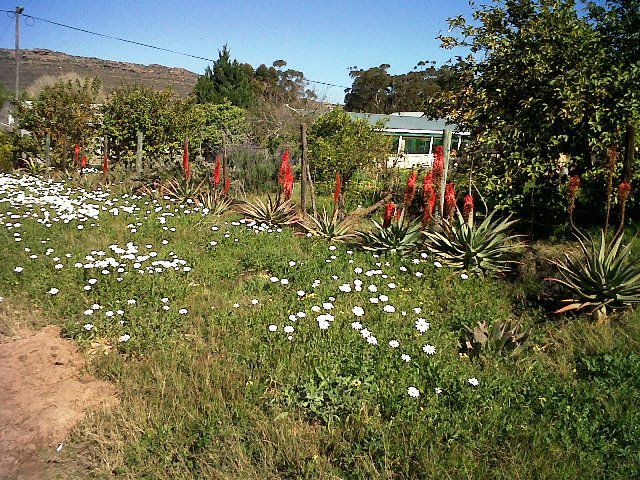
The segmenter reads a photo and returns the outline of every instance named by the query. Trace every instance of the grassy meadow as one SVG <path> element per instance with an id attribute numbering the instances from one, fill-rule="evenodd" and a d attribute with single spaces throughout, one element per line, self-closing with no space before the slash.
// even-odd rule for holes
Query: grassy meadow
<path id="1" fill-rule="evenodd" d="M 6 303 L 17 302 L 36 308 L 80 345 L 94 374 L 117 385 L 119 406 L 92 414 L 78 426 L 60 455 L 62 478 L 184 479 L 199 478 L 279 479 L 552 478 L 639 478 L 640 469 L 640 321 L 637 312 L 629 311 L 600 326 L 587 316 L 553 316 L 545 300 L 542 262 L 528 255 L 515 273 L 500 279 L 467 276 L 439 266 L 428 252 L 407 257 L 377 257 L 346 244 L 333 245 L 288 228 L 274 229 L 244 221 L 236 213 L 214 218 L 195 207 L 118 192 L 84 192 L 24 177 L 2 176 L 0 183 L 0 292 Z M 508 319 L 520 320 L 530 332 L 529 348 L 517 357 L 490 355 L 472 359 L 459 354 L 459 339 L 465 325 Z M 545 252 L 566 249 L 558 246 L 536 245 Z"/>

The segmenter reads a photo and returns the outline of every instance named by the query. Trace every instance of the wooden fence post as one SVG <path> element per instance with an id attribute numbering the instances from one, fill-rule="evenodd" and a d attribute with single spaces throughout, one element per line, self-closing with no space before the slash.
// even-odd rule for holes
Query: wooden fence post
<path id="1" fill-rule="evenodd" d="M 307 180 L 308 182 L 307 174 L 308 152 L 306 130 L 306 124 L 302 123 L 300 127 L 301 131 L 301 144 L 302 148 L 301 163 L 301 209 L 303 216 L 307 214 Z"/>
<path id="2" fill-rule="evenodd" d="M 450 154 L 452 138 L 452 131 L 447 129 L 446 128 L 443 132 L 444 167 L 439 192 L 439 210 L 440 216 L 443 220 L 445 216 L 444 208 L 445 198 L 445 189 L 447 181 L 448 169 Z"/>
<path id="3" fill-rule="evenodd" d="M 45 139 L 45 166 L 50 168 L 51 164 L 50 150 L 51 138 L 50 133 L 47 133 Z"/>
<path id="4" fill-rule="evenodd" d="M 137 133 L 137 140 L 136 163 L 136 173 L 142 173 L 143 166 L 142 161 L 143 138 L 143 134 L 140 130 Z"/>

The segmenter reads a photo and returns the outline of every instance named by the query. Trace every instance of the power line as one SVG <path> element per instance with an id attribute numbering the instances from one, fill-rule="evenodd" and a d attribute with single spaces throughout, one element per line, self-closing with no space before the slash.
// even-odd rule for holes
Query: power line
<path id="1" fill-rule="evenodd" d="M 102 33 L 96 32 L 81 28 L 61 23 L 51 20 L 22 13 L 23 17 L 55 25 L 61 27 L 89 34 L 97 36 L 140 46 L 166 52 L 206 61 L 214 62 L 217 60 L 188 53 L 165 48 L 149 44 Z M 303 77 L 307 82 L 322 85 L 347 89 L 351 89 L 351 87 L 325 82 L 313 80 Z M 10 14 L 15 12 L 8 10 L 0 9 L 0 11 Z"/>

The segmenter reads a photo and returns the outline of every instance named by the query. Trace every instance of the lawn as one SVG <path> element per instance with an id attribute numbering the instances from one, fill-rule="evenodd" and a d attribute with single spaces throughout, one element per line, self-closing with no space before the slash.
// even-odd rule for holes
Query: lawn
<path id="1" fill-rule="evenodd" d="M 598 326 L 590 316 L 553 316 L 539 296 L 543 281 L 530 261 L 502 280 L 467 276 L 443 267 L 427 252 L 406 257 L 377 257 L 351 246 L 308 237 L 289 228 L 276 229 L 242 220 L 238 215 L 210 217 L 194 205 L 141 197 L 118 190 L 87 192 L 51 181 L 5 175 L 0 177 L 0 295 L 37 307 L 87 354 L 93 373 L 116 384 L 121 404 L 93 414 L 77 428 L 60 459 L 73 478 L 129 478 L 133 479 L 242 478 L 404 479 L 417 478 L 637 478 L 640 474 L 640 322 L 637 312 L 628 312 Z M 472 359 L 458 352 L 463 326 L 508 319 L 519 320 L 530 331 L 529 348 L 516 358 L 497 354 Z"/>

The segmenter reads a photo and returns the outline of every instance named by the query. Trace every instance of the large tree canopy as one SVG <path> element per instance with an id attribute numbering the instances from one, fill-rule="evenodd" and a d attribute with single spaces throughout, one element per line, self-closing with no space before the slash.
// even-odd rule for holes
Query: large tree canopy
<path id="1" fill-rule="evenodd" d="M 367 69 L 352 68 L 350 75 L 353 79 L 353 84 L 345 96 L 345 108 L 350 111 L 374 113 L 390 113 L 400 111 L 421 111 L 428 107 L 428 99 L 439 94 L 444 90 L 452 88 L 452 79 L 449 67 L 435 68 L 432 62 L 421 61 L 413 70 L 407 73 L 398 75 L 391 75 L 388 71 L 391 65 L 385 64 Z"/>
<path id="2" fill-rule="evenodd" d="M 255 105 L 256 101 L 256 94 L 252 83 L 253 69 L 250 64 L 242 64 L 235 60 L 231 60 L 230 52 L 225 44 L 213 66 L 206 66 L 204 75 L 198 79 L 195 88 L 196 99 L 200 103 L 222 103 L 229 102 L 233 105 L 245 108 Z"/>
<path id="3" fill-rule="evenodd" d="M 443 112 L 457 124 L 476 133 L 472 150 L 479 179 L 495 205 L 549 218 L 553 207 L 562 205 L 561 173 L 568 171 L 589 172 L 598 166 L 598 158 L 611 143 L 620 142 L 627 123 L 638 119 L 638 85 L 637 27 L 639 10 L 637 1 L 610 2 L 607 6 L 580 11 L 573 0 L 499 0 L 487 5 L 477 6 L 471 19 L 460 17 L 450 19 L 451 29 L 460 35 L 440 37 L 445 48 L 464 47 L 471 54 L 459 60 L 453 69 L 462 86 L 430 99 L 431 109 Z"/>

